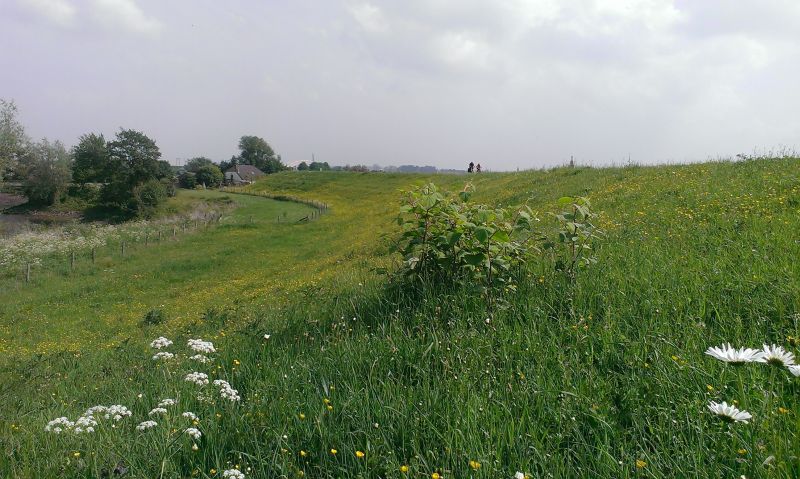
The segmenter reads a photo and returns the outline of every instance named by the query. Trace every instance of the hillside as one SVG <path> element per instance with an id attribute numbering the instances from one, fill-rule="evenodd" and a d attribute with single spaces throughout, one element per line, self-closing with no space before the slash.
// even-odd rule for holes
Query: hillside
<path id="1" fill-rule="evenodd" d="M 5 278 L 0 307 L 0 347 L 7 359 L 0 396 L 0 475 L 14 477 L 97 477 L 122 465 L 130 477 L 221 477 L 222 470 L 237 468 L 250 477 L 513 477 L 517 471 L 535 477 L 797 477 L 800 473 L 800 378 L 766 365 L 727 366 L 703 353 L 723 343 L 756 348 L 774 343 L 797 353 L 800 329 L 800 245 L 800 159 L 765 159 L 678 166 L 562 169 L 473 176 L 324 172 L 294 172 L 271 175 L 248 188 L 248 192 L 295 196 L 330 204 L 329 211 L 310 222 L 287 221 L 309 213 L 306 206 L 233 193 L 238 221 L 169 245 L 141 251 L 109 271 L 86 270 L 44 278 L 31 289 Z M 507 296 L 507 307 L 489 315 L 481 298 L 444 283 L 416 292 L 392 289 L 374 268 L 397 264 L 389 249 L 400 234 L 395 222 L 403 190 L 431 182 L 448 191 L 461 191 L 466 180 L 475 184 L 474 202 L 506 205 L 527 202 L 545 225 L 563 195 L 589 196 L 605 234 L 597 249 L 597 263 L 578 275 L 570 315 L 563 307 L 566 292 L 557 272 L 545 260 L 531 263 L 519 290 Z M 98 433 L 81 435 L 44 433 L 48 421 L 63 416 L 73 418 L 95 404 L 124 404 L 133 414 L 114 428 L 98 426 Z M 192 370 L 229 382 L 241 398 L 237 401 L 198 399 L 196 386 L 183 379 Z M 748 424 L 724 424 L 707 410 L 708 402 L 734 402 L 754 415 Z M 191 362 L 185 342 L 198 337 L 213 341 L 216 350 L 209 365 Z M 166 411 L 152 431 L 135 428 L 163 398 L 175 398 L 181 409 Z M 162 335 L 174 341 L 172 361 L 151 360 L 150 340 Z M 180 411 L 196 412 L 200 439 L 186 438 Z M 152 308 L 164 309 L 167 322 L 143 327 L 141 317 Z"/>

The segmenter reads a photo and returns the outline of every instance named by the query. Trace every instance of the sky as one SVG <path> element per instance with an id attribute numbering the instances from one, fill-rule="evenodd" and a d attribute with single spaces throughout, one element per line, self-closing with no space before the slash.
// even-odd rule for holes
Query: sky
<path id="1" fill-rule="evenodd" d="M 111 138 L 120 127 L 141 130 L 157 142 L 165 159 L 173 163 L 200 155 L 222 161 L 237 153 L 238 137 L 251 134 L 265 138 L 286 162 L 315 159 L 333 164 L 434 165 L 440 168 L 464 168 L 471 160 L 492 171 L 558 166 L 570 160 L 591 165 L 698 161 L 800 146 L 800 1 L 796 0 L 315 0 L 0 0 L 0 98 L 15 101 L 28 134 L 75 144 L 80 135 L 98 131 Z"/>

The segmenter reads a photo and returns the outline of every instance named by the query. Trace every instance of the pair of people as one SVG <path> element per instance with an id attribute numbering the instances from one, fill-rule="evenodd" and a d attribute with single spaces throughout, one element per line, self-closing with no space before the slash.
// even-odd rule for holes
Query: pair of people
<path id="1" fill-rule="evenodd" d="M 477 173 L 481 173 L 481 166 L 479 162 L 476 166 L 474 162 L 470 162 L 468 166 L 468 168 L 467 172 L 469 173 L 473 173 L 473 171 Z"/>

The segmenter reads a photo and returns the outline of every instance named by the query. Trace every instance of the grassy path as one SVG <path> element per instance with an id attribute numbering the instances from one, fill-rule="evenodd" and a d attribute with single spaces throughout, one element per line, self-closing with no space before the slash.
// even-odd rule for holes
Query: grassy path
<path id="1" fill-rule="evenodd" d="M 283 268 L 309 253 L 293 231 L 308 227 L 290 221 L 307 215 L 312 210 L 304 205 L 236 194 L 235 200 L 238 204 L 227 224 L 172 241 L 134 249 L 126 258 L 99 257 L 97 268 L 87 266 L 71 274 L 48 275 L 29 285 L 15 283 L 0 294 L 0 353 L 10 359 L 63 350 L 78 350 L 89 347 L 110 347 L 126 337 L 137 337 L 143 315 L 151 309 L 162 309 L 169 319 L 168 328 L 176 328 L 197 318 L 209 308 L 222 306 L 226 303 L 267 294 L 267 285 L 273 284 Z M 198 199 L 214 199 L 225 195 L 211 191 L 183 191 L 181 195 Z M 277 223 L 277 217 L 285 213 L 287 222 Z"/>

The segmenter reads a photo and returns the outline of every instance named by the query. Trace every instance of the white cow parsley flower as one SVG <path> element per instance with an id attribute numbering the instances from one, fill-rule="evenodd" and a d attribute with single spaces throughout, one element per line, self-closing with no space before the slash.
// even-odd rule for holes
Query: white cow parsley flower
<path id="1" fill-rule="evenodd" d="M 216 351 L 212 342 L 199 339 L 188 339 L 187 345 L 193 350 L 198 353 L 206 354 L 213 353 Z"/>
<path id="2" fill-rule="evenodd" d="M 786 351 L 783 347 L 772 344 L 772 346 L 764 345 L 762 355 L 758 361 L 773 365 L 788 367 L 794 365 L 795 358 L 793 353 Z"/>
<path id="3" fill-rule="evenodd" d="M 153 409 L 147 414 L 150 416 L 152 416 L 160 414 L 166 414 L 167 412 L 166 408 L 158 407 Z"/>
<path id="4" fill-rule="evenodd" d="M 240 471 L 236 469 L 230 469 L 223 471 L 222 477 L 225 479 L 245 479 L 245 474 Z"/>
<path id="5" fill-rule="evenodd" d="M 172 341 L 164 337 L 160 337 L 150 342 L 150 346 L 155 349 L 160 349 L 171 346 L 173 343 Z"/>
<path id="6" fill-rule="evenodd" d="M 45 427 L 45 431 L 54 433 L 58 434 L 65 430 L 71 429 L 75 424 L 66 417 L 61 417 L 50 421 L 48 423 Z"/>
<path id="7" fill-rule="evenodd" d="M 220 395 L 225 399 L 227 399 L 233 402 L 241 400 L 237 390 L 233 389 L 227 381 L 223 380 L 216 380 L 212 383 L 220 388 Z"/>
<path id="8" fill-rule="evenodd" d="M 721 361 L 737 365 L 746 363 L 759 361 L 763 354 L 762 351 L 749 348 L 742 348 L 738 349 L 734 348 L 729 344 L 724 344 L 719 347 L 711 347 L 707 349 L 705 353 Z"/>
<path id="9" fill-rule="evenodd" d="M 747 423 L 753 417 L 749 412 L 739 409 L 732 405 L 728 405 L 726 402 L 718 403 L 711 401 L 708 406 L 708 409 L 719 417 L 728 422 L 738 422 Z"/>
<path id="10" fill-rule="evenodd" d="M 196 428 L 187 428 L 185 431 L 186 434 L 190 436 L 195 440 L 199 439 L 202 435 L 201 431 L 200 431 Z"/>
<path id="11" fill-rule="evenodd" d="M 150 420 L 143 422 L 136 426 L 137 431 L 144 431 L 152 428 L 156 426 L 157 426 L 157 422 Z"/>
<path id="12" fill-rule="evenodd" d="M 174 354 L 169 352 L 157 352 L 152 358 L 152 360 L 168 360 L 174 358 Z"/>
<path id="13" fill-rule="evenodd" d="M 207 374 L 199 372 L 191 372 L 185 377 L 185 381 L 194 383 L 201 386 L 209 384 L 209 382 Z"/>
<path id="14" fill-rule="evenodd" d="M 186 418 L 192 421 L 196 421 L 198 420 L 198 416 L 192 412 L 184 412 L 183 414 L 182 412 L 182 417 Z"/>
<path id="15" fill-rule="evenodd" d="M 176 400 L 168 398 L 165 398 L 158 403 L 158 407 L 162 407 L 161 408 L 173 406 L 176 404 Z"/>
<path id="16" fill-rule="evenodd" d="M 201 354 L 197 354 L 190 357 L 190 359 L 197 361 L 204 364 L 210 362 L 211 360 L 206 356 Z"/>
<path id="17" fill-rule="evenodd" d="M 112 417 L 114 421 L 119 421 L 125 417 L 128 417 L 132 415 L 131 411 L 127 407 L 120 405 L 112 405 L 107 408 L 105 412 L 105 419 L 112 419 Z"/>

